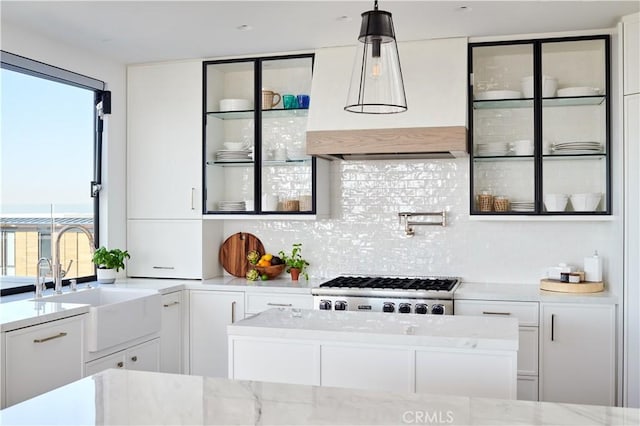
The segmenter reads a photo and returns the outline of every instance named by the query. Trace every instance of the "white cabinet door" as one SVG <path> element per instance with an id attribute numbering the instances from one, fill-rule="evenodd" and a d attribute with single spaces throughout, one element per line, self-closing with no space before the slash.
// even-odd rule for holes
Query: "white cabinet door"
<path id="1" fill-rule="evenodd" d="M 4 358 L 5 366 L 5 404 L 9 406 L 82 378 L 83 374 L 85 348 L 83 331 L 85 315 L 81 315 L 8 332 L 5 336 Z"/>
<path id="2" fill-rule="evenodd" d="M 202 291 L 192 290 L 190 294 L 189 307 L 190 374 L 217 377 L 228 377 L 228 348 L 227 325 L 244 318 L 244 292 Z"/>
<path id="3" fill-rule="evenodd" d="M 616 360 L 615 353 L 615 305 L 583 305 L 556 303 L 541 303 L 541 316 L 542 326 L 540 340 L 540 401 L 603 405 L 611 406 L 615 405 Z"/>
<path id="4" fill-rule="evenodd" d="M 162 320 L 160 342 L 160 372 L 173 373 L 182 374 L 183 332 L 183 291 L 177 292 L 170 293 L 162 296 Z"/>
<path id="5" fill-rule="evenodd" d="M 623 35 L 624 55 L 623 59 L 624 67 L 624 94 L 627 95 L 640 92 L 640 13 L 624 18 Z"/>
<path id="6" fill-rule="evenodd" d="M 315 51 L 314 72 L 311 93 L 311 106 L 309 111 L 308 130 L 339 130 L 447 126 L 465 126 L 467 110 L 467 38 L 450 38 L 446 39 L 406 42 L 397 43 L 399 52 L 407 100 L 408 110 L 401 114 L 355 114 L 344 111 L 345 102 L 350 82 L 351 73 L 356 51 L 355 47 L 324 48 Z"/>
<path id="7" fill-rule="evenodd" d="M 132 370 L 151 371 L 158 372 L 160 363 L 160 340 L 157 338 L 149 341 L 92 361 L 87 363 L 84 368 L 85 376 L 93 375 L 107 369 L 114 368 L 124 368 Z"/>
<path id="8" fill-rule="evenodd" d="M 132 370 L 136 370 L 158 372 L 160 364 L 160 343 L 159 339 L 155 339 L 133 347 L 125 351 L 125 368 Z"/>
<path id="9" fill-rule="evenodd" d="M 203 232 L 201 220 L 128 220 L 128 251 L 133 255 L 128 262 L 127 273 L 129 277 L 177 278 L 198 279 L 203 278 L 202 239 Z"/>
<path id="10" fill-rule="evenodd" d="M 189 61 L 147 65 L 135 65 L 127 68 L 127 139 L 128 219 L 194 219 L 202 216 L 202 61 Z"/>
<path id="11" fill-rule="evenodd" d="M 520 400 L 534 401 L 538 401 L 538 376 L 518 376 L 517 381 L 517 399 Z"/>
<path id="12" fill-rule="evenodd" d="M 248 380 L 309 385 L 320 385 L 319 374 L 320 369 L 319 362 L 319 345 L 310 342 L 276 341 L 249 339 L 234 339 L 228 344 L 232 345 L 230 352 L 231 360 L 229 368 L 229 378 L 236 380 Z"/>
<path id="13" fill-rule="evenodd" d="M 111 368 L 117 368 L 115 369 L 125 368 L 125 364 L 124 351 L 120 351 L 111 355 L 106 356 L 86 363 L 84 368 L 85 376 L 89 376 Z"/>

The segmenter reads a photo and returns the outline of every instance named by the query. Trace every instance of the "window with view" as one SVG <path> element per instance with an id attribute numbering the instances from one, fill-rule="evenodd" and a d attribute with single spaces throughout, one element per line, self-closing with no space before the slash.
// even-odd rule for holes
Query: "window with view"
<path id="1" fill-rule="evenodd" d="M 59 259 L 64 271 L 64 282 L 74 278 L 79 281 L 94 278 L 95 270 L 90 258 L 93 248 L 88 238 L 78 227 L 83 227 L 96 237 L 97 231 L 97 198 L 92 197 L 92 182 L 99 182 L 100 138 L 96 136 L 96 100 L 100 99 L 100 90 L 77 83 L 77 74 L 2 52 L 2 66 L 0 77 L 0 127 L 1 131 L 0 160 L 0 268 L 3 295 L 32 290 L 39 271 L 47 282 L 53 282 L 48 262 L 38 262 L 42 258 L 52 259 L 56 235 L 66 226 L 73 226 L 59 238 Z M 16 57 L 20 66 L 14 65 Z"/>

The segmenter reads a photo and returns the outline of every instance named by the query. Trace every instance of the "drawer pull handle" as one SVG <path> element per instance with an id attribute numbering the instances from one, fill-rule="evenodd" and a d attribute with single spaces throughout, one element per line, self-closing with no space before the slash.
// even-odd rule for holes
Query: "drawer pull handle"
<path id="1" fill-rule="evenodd" d="M 132 358 L 131 356 L 131 361 L 136 362 L 137 362 L 138 359 L 137 356 L 133 356 Z"/>
<path id="2" fill-rule="evenodd" d="M 163 304 L 164 308 L 176 305 L 180 303 L 181 302 L 175 301 L 172 302 L 167 304 Z"/>
<path id="3" fill-rule="evenodd" d="M 486 311 L 482 311 L 483 315 L 498 315 L 505 316 L 509 316 L 512 314 L 509 312 L 498 312 Z"/>
<path id="4" fill-rule="evenodd" d="M 151 268 L 155 269 L 170 270 L 176 269 L 174 268 L 176 267 L 166 266 L 154 266 Z"/>
<path id="5" fill-rule="evenodd" d="M 65 332 L 60 332 L 59 334 L 52 336 L 40 339 L 34 339 L 33 342 L 36 343 L 42 343 L 55 339 L 67 336 L 67 333 Z"/>
<path id="6" fill-rule="evenodd" d="M 232 324 L 235 323 L 235 313 L 236 301 L 232 301 L 231 308 L 231 322 Z"/>
<path id="7" fill-rule="evenodd" d="M 287 303 L 267 303 L 268 306 L 285 307 L 291 307 L 294 306 L 290 303 L 286 304 Z"/>
<path id="8" fill-rule="evenodd" d="M 117 363 L 117 367 L 120 368 L 122 368 L 124 365 L 125 364 L 121 361 Z"/>
<path id="9" fill-rule="evenodd" d="M 551 341 L 554 341 L 555 327 L 555 314 L 552 314 L 551 317 Z"/>

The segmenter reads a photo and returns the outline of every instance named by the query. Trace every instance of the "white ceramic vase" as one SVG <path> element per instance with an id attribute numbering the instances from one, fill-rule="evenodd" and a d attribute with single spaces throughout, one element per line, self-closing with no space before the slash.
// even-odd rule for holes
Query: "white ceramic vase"
<path id="1" fill-rule="evenodd" d="M 112 284 L 115 282 L 116 278 L 116 270 L 114 269 L 106 269 L 98 268 L 96 269 L 97 279 L 98 283 L 103 284 Z"/>

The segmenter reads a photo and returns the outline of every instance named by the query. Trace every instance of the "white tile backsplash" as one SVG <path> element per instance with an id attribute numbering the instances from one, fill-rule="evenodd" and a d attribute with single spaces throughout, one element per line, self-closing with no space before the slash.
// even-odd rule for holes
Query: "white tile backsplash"
<path id="1" fill-rule="evenodd" d="M 471 221 L 469 214 L 469 162 L 467 158 L 447 160 L 337 161 L 332 162 L 332 218 L 314 221 L 280 220 L 228 220 L 224 222 L 225 236 L 241 231 L 253 233 L 261 239 L 267 251 L 275 253 L 282 249 L 289 251 L 292 243 L 303 242 L 303 253 L 310 263 L 309 274 L 316 277 L 331 277 L 342 273 L 408 275 L 455 275 L 472 282 L 537 283 L 546 267 L 563 261 L 581 266 L 583 258 L 597 249 L 605 261 L 605 277 L 608 257 L 617 252 L 615 239 L 609 238 L 615 231 L 615 221 L 594 222 L 540 221 Z M 405 236 L 396 214 L 401 211 L 439 211 L 444 209 L 448 212 L 448 227 L 430 226 L 416 227 L 416 235 L 411 238 Z"/>

